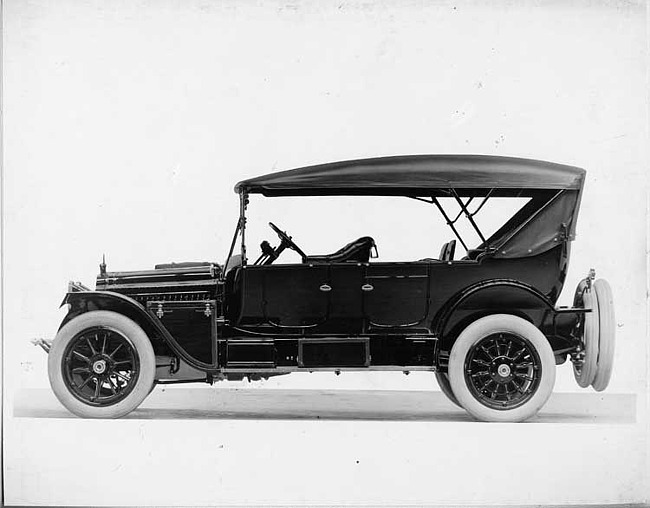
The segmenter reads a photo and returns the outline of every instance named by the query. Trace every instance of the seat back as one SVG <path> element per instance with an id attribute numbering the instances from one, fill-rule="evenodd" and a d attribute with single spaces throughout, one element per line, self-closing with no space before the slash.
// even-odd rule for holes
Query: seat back
<path id="1" fill-rule="evenodd" d="M 366 236 L 349 243 L 334 253 L 327 255 L 323 255 L 307 256 L 304 261 L 306 263 L 316 263 L 363 262 L 368 262 L 370 258 L 371 249 L 375 246 L 374 238 Z"/>
<path id="2" fill-rule="evenodd" d="M 455 253 L 456 241 L 455 239 L 444 244 L 442 247 L 439 258 L 442 261 L 452 261 Z"/>
<path id="3" fill-rule="evenodd" d="M 450 242 L 445 242 L 441 248 L 438 260 L 444 260 L 446 255 L 448 244 Z"/>

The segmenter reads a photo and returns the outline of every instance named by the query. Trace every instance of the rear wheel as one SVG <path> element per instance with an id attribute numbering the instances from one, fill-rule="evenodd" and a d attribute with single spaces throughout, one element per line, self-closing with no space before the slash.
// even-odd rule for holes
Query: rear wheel
<path id="1" fill-rule="evenodd" d="M 475 418 L 483 421 L 506 422 L 522 421 L 534 416 L 550 397 L 555 381 L 555 362 L 553 352 L 545 336 L 535 326 L 521 318 L 512 315 L 500 314 L 481 318 L 468 326 L 459 336 L 452 349 L 449 362 L 449 376 L 451 387 L 459 403 Z"/>
<path id="2" fill-rule="evenodd" d="M 150 342 L 144 331 L 133 321 L 118 313 L 107 311 L 93 311 L 81 315 L 66 324 L 57 335 L 48 356 L 48 374 L 53 391 L 61 403 L 74 414 L 88 418 L 119 418 L 134 410 L 146 397 L 154 385 L 155 367 L 155 356 Z"/>
<path id="3" fill-rule="evenodd" d="M 449 378 L 447 373 L 436 371 L 435 373 L 436 379 L 442 392 L 451 402 L 457 406 L 462 408 L 455 396 L 451 388 Z"/>

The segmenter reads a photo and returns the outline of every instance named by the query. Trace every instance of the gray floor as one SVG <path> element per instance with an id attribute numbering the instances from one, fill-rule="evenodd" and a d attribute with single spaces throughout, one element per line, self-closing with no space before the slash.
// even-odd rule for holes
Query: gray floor
<path id="1" fill-rule="evenodd" d="M 434 421 L 445 422 L 467 422 L 472 420 L 465 412 L 449 402 L 441 392 L 431 391 L 326 390 L 296 389 L 238 389 L 218 387 L 184 388 L 169 388 L 158 386 L 137 410 L 126 417 L 132 419 L 187 419 L 328 420 Z M 530 421 L 537 423 L 636 423 L 636 396 L 631 394 L 565 393 L 554 393 L 539 414 Z M 73 417 L 58 401 L 49 389 L 22 389 L 15 396 L 14 416 L 36 418 L 69 418 Z"/>

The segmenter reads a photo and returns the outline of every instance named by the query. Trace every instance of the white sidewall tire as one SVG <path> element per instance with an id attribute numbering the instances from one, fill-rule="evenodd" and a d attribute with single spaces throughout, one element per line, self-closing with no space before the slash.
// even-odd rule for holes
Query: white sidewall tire
<path id="1" fill-rule="evenodd" d="M 554 387 L 556 370 L 555 365 L 555 358 L 549 342 L 539 329 L 527 321 L 517 316 L 506 314 L 498 314 L 481 318 L 469 325 L 460 335 L 452 348 L 449 363 L 449 378 L 454 395 L 465 410 L 476 419 L 491 422 L 517 422 L 526 420 L 535 415 L 548 399 Z M 525 338 L 535 349 L 539 357 L 541 365 L 541 377 L 535 393 L 522 405 L 509 409 L 498 410 L 488 407 L 475 398 L 467 385 L 465 377 L 465 364 L 468 353 L 481 339 L 496 333 L 510 333 Z"/>
<path id="2" fill-rule="evenodd" d="M 140 405 L 150 392 L 154 383 L 155 371 L 155 356 L 150 340 L 140 326 L 133 321 L 120 314 L 109 311 L 93 311 L 81 315 L 73 319 L 61 328 L 54 340 L 48 356 L 48 373 L 51 386 L 58 400 L 72 413 L 83 418 L 120 418 L 131 412 Z M 64 381 L 62 369 L 62 362 L 64 353 L 69 342 L 84 330 L 96 326 L 104 326 L 117 330 L 131 341 L 139 360 L 140 370 L 136 384 L 130 393 L 122 400 L 110 406 L 99 407 L 86 404 L 73 395 L 69 390 Z"/>
<path id="3" fill-rule="evenodd" d="M 452 403 L 461 408 L 462 407 L 456 398 L 451 387 L 448 375 L 447 373 L 436 371 L 435 373 L 436 379 L 440 388 L 442 392 Z"/>
<path id="4" fill-rule="evenodd" d="M 598 300 L 596 292 L 592 290 L 586 290 L 583 295 L 583 304 L 584 308 L 592 309 L 590 313 L 585 313 L 583 338 L 584 348 L 584 359 L 580 368 L 576 368 L 574 363 L 574 376 L 579 386 L 583 388 L 589 387 L 594 380 L 596 375 L 599 344 L 599 322 L 600 324 Z"/>
<path id="5" fill-rule="evenodd" d="M 603 279 L 597 279 L 593 286 L 597 299 L 599 314 L 599 347 L 596 373 L 592 385 L 595 391 L 602 391 L 608 386 L 611 376 L 614 357 L 616 325 L 612 292 L 609 283 Z"/>

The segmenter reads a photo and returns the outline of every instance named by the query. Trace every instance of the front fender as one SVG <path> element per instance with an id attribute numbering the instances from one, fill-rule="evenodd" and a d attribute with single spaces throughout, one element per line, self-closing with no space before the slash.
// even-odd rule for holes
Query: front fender
<path id="1" fill-rule="evenodd" d="M 104 291 L 74 291 L 67 293 L 62 302 L 61 306 L 68 304 L 70 307 L 69 311 L 62 322 L 59 329 L 72 319 L 83 313 L 96 310 L 110 310 L 121 313 L 139 324 L 147 333 L 156 331 L 156 325 L 143 306 L 133 299 L 122 294 Z"/>
<path id="2" fill-rule="evenodd" d="M 76 317 L 86 312 L 97 310 L 109 310 L 122 314 L 137 323 L 145 332 L 156 348 L 155 341 L 160 340 L 173 352 L 193 367 L 206 371 L 212 369 L 214 366 L 197 360 L 188 355 L 166 328 L 139 303 L 130 297 L 117 293 L 106 291 L 76 291 L 67 293 L 61 305 L 70 304 L 70 310 L 63 320 L 60 327 Z"/>

